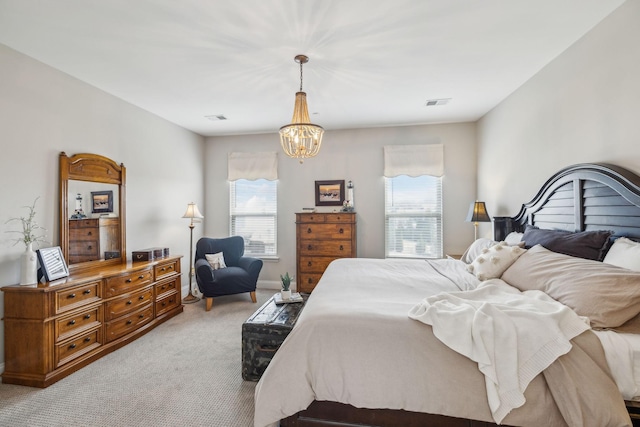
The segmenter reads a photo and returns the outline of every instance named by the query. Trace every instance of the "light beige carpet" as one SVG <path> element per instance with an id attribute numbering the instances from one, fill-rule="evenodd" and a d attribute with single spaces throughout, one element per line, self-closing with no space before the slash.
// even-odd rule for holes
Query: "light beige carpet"
<path id="1" fill-rule="evenodd" d="M 132 343 L 108 355 L 45 389 L 0 384 L 0 427 L 81 426 L 127 427 L 134 426 L 253 426 L 255 383 L 243 381 L 241 375 L 241 325 L 264 302 L 277 291 L 257 290 L 258 304 L 252 303 L 248 294 L 216 298 L 212 310 L 206 313 L 204 301 L 186 305 L 183 313 L 171 319 Z"/>

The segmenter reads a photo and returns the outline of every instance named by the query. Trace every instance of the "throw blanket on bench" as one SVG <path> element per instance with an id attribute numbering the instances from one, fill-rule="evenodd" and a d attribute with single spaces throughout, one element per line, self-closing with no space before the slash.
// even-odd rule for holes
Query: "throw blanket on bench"
<path id="1" fill-rule="evenodd" d="M 447 346 L 477 363 L 480 371 L 484 373 L 489 406 L 495 421 L 499 424 L 511 410 L 525 404 L 524 392 L 531 380 L 562 355 L 568 353 L 572 346 L 569 340 L 589 329 L 588 323 L 569 308 L 540 291 L 528 291 L 522 292 L 499 279 L 493 279 L 482 283 L 475 290 L 437 294 L 425 299 L 410 310 L 409 317 L 432 326 L 434 335 Z"/>

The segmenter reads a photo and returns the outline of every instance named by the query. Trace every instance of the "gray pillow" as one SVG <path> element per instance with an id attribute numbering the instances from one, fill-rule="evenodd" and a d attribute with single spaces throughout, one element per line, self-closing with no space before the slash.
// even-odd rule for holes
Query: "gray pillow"
<path id="1" fill-rule="evenodd" d="M 538 244 L 554 252 L 581 258 L 602 261 L 605 255 L 609 245 L 609 237 L 614 233 L 611 231 L 595 231 L 573 232 L 558 230 L 539 229 L 538 227 L 527 225 L 522 239 L 525 243 L 525 248 L 528 249 Z"/>

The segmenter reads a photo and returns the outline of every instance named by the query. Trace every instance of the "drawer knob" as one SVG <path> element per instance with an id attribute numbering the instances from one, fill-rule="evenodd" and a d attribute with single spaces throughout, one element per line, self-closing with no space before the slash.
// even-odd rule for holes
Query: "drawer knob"
<path id="1" fill-rule="evenodd" d="M 142 294 L 140 297 L 139 295 L 139 300 L 144 300 L 144 296 Z"/>
<path id="2" fill-rule="evenodd" d="M 140 319 L 144 318 L 144 316 L 145 315 L 141 314 L 139 316 Z"/>
<path id="3" fill-rule="evenodd" d="M 126 305 L 131 305 L 132 303 L 132 301 L 130 300 L 126 302 Z"/>
<path id="4" fill-rule="evenodd" d="M 309 268 L 310 267 L 312 266 L 312 262 L 310 260 L 308 263 Z"/>
<path id="5" fill-rule="evenodd" d="M 161 290 L 163 290 L 167 287 L 163 285 L 161 288 Z"/>
<path id="6" fill-rule="evenodd" d="M 308 245 L 308 250 L 312 250 L 312 245 Z"/>
<path id="7" fill-rule="evenodd" d="M 138 279 L 142 279 L 140 280 L 144 279 L 144 275 L 140 275 L 139 277 L 138 275 Z"/>
<path id="8" fill-rule="evenodd" d="M 161 305 L 164 307 L 165 305 L 166 307 L 166 302 L 163 301 Z"/>
<path id="9" fill-rule="evenodd" d="M 92 232 L 90 231 L 86 234 L 89 236 L 93 235 L 92 234 Z"/>
<path id="10" fill-rule="evenodd" d="M 344 249 L 343 245 L 340 245 L 339 248 L 340 251 L 343 251 Z"/>
<path id="11" fill-rule="evenodd" d="M 92 249 L 92 245 L 88 245 L 88 247 L 87 247 L 89 250 Z"/>
<path id="12" fill-rule="evenodd" d="M 132 324 L 132 320 L 127 320 L 126 324 L 128 325 Z"/>
<path id="13" fill-rule="evenodd" d="M 308 280 L 308 284 L 312 284 L 312 280 L 310 277 Z"/>
<path id="14" fill-rule="evenodd" d="M 74 318 L 72 321 L 71 319 L 68 323 L 68 325 L 75 325 L 76 322 Z"/>
<path id="15" fill-rule="evenodd" d="M 68 299 L 72 299 L 76 297 L 76 294 L 74 293 L 70 294 L 67 296 Z"/>
<path id="16" fill-rule="evenodd" d="M 339 230 L 339 234 L 343 234 L 344 232 L 344 231 L 341 227 Z"/>
<path id="17" fill-rule="evenodd" d="M 76 348 L 76 344 L 74 343 L 70 345 L 69 348 L 70 349 L 74 349 Z"/>
<path id="18" fill-rule="evenodd" d="M 163 273 L 165 271 L 165 267 L 162 267 L 161 270 Z"/>
<path id="19" fill-rule="evenodd" d="M 89 337 L 87 337 L 83 340 L 86 342 L 90 342 L 91 340 L 91 338 Z"/>
<path id="20" fill-rule="evenodd" d="M 312 229 L 310 227 L 307 229 L 307 233 L 312 233 Z"/>
<path id="21" fill-rule="evenodd" d="M 90 291 L 92 290 L 88 289 L 84 291 L 83 290 L 83 294 L 89 294 L 92 292 Z"/>
<path id="22" fill-rule="evenodd" d="M 129 277 L 127 280 L 126 278 L 126 283 L 131 283 L 132 281 L 131 277 L 130 279 Z"/>
<path id="23" fill-rule="evenodd" d="M 167 268 L 170 270 L 172 270 L 173 269 L 173 265 L 172 265 Z"/>
<path id="24" fill-rule="evenodd" d="M 84 319 L 90 319 L 91 317 L 91 315 L 90 314 L 86 314 L 84 317 Z"/>

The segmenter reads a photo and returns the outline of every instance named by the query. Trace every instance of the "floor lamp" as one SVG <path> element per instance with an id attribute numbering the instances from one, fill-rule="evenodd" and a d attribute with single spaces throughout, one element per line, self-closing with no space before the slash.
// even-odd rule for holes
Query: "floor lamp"
<path id="1" fill-rule="evenodd" d="M 195 226 L 194 219 L 202 219 L 203 217 L 198 208 L 196 204 L 192 202 L 188 204 L 187 210 L 183 217 L 191 220 L 189 225 L 190 231 L 190 250 L 189 273 L 189 294 L 181 301 L 184 303 L 194 303 L 200 300 L 197 296 L 193 295 L 192 290 L 192 286 L 194 273 L 193 258 L 193 230 Z"/>
<path id="2" fill-rule="evenodd" d="M 477 240 L 477 230 L 479 222 L 492 222 L 487 212 L 486 207 L 484 202 L 476 201 L 470 205 L 470 207 L 467 218 L 466 217 L 466 222 L 473 222 L 475 230 L 474 236 L 474 240 Z"/>

